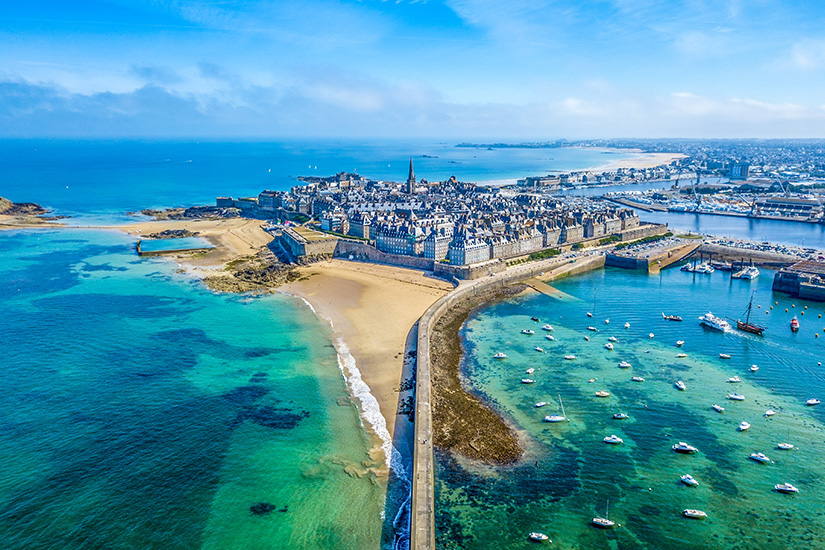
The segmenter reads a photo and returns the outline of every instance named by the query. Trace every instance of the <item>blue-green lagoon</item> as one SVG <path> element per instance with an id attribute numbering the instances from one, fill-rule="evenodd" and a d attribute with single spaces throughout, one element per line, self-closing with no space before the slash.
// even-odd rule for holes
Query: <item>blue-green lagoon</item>
<path id="1" fill-rule="evenodd" d="M 4 549 L 143 548 L 185 549 L 370 548 L 380 547 L 385 488 L 376 479 L 368 452 L 374 443 L 367 434 L 340 369 L 329 325 L 319 321 L 305 305 L 287 296 L 253 297 L 212 293 L 162 259 L 137 259 L 132 238 L 116 232 L 73 230 L 0 231 L 0 409 L 3 418 L 0 439 L 0 532 Z"/>
<path id="2" fill-rule="evenodd" d="M 825 408 L 805 406 L 806 399 L 825 396 L 825 369 L 819 364 L 825 356 L 825 306 L 771 293 L 772 272 L 765 269 L 756 281 L 731 280 L 727 272 L 693 276 L 673 268 L 655 276 L 609 268 L 554 282 L 558 296 L 532 294 L 481 309 L 469 319 L 463 331 L 465 355 L 463 370 L 469 385 L 509 420 L 528 442 L 526 456 L 518 466 L 481 468 L 439 453 L 436 477 L 438 546 L 445 549 L 530 548 L 529 531 L 549 534 L 553 548 L 602 549 L 815 548 L 825 536 L 825 483 L 821 476 L 825 456 Z M 700 326 L 698 317 L 708 311 L 720 316 L 741 317 L 752 293 L 756 289 L 753 317 L 767 327 L 764 337 L 733 331 L 723 333 Z M 610 518 L 622 526 L 606 532 L 589 526 L 593 516 L 604 516 L 609 498 Z M 670 448 L 681 440 L 700 449 L 696 455 L 679 455 Z M 687 508 L 701 509 L 710 515 L 705 521 L 684 519 L 680 513 Z M 786 481 L 800 488 L 797 495 L 779 494 L 772 487 Z M 544 415 L 561 414 L 559 395 L 569 422 L 543 423 Z M 764 452 L 772 461 L 763 465 L 748 458 L 752 452 Z M 697 488 L 682 484 L 679 477 L 687 472 L 700 482 Z M 623 445 L 606 445 L 602 439 L 614 433 L 624 440 Z M 803 328 L 792 334 L 788 322 L 797 314 Z M 784 440 L 796 445 L 793 451 L 779 450 L 776 445 Z M 683 322 L 664 321 L 662 313 L 682 316 Z M 725 399 L 733 391 L 746 396 L 742 402 Z M 612 352 L 604 347 L 610 336 L 617 338 Z M 753 426 L 745 432 L 736 431 L 742 420 Z M 678 380 L 686 382 L 686 392 L 673 387 Z M 613 413 L 628 413 L 626 420 L 613 420 Z M 500 350 L 509 356 L 504 361 L 492 358 Z M 608 399 L 594 396 L 601 389 L 610 392 Z M 722 414 L 712 409 L 714 402 L 726 408 Z M 552 333 L 540 330 L 546 322 L 554 327 Z M 618 368 L 620 361 L 630 362 L 631 368 Z M 521 384 L 523 377 L 535 380 L 534 384 Z M 535 335 L 520 334 L 526 328 L 535 330 Z M 737 375 L 743 382 L 727 382 Z M 772 408 L 776 416 L 764 416 Z"/>

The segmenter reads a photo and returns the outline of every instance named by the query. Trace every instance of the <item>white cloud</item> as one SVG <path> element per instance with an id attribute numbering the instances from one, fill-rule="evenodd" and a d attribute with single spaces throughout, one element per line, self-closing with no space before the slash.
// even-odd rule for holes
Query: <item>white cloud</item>
<path id="1" fill-rule="evenodd" d="M 817 70 L 825 65 L 825 40 L 806 40 L 793 45 L 790 55 L 791 64 L 796 68 L 804 70 Z"/>

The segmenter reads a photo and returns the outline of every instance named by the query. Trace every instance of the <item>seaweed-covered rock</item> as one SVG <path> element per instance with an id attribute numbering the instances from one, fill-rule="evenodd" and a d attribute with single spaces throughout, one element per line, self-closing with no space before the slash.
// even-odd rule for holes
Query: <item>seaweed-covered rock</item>
<path id="1" fill-rule="evenodd" d="M 266 515 L 270 513 L 276 509 L 276 506 L 273 504 L 265 502 L 260 502 L 255 504 L 250 507 L 250 511 L 255 515 Z"/>

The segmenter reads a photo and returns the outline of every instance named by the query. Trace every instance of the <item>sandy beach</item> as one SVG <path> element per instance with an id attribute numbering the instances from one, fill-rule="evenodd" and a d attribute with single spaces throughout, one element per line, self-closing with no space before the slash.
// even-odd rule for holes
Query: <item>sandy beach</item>
<path id="1" fill-rule="evenodd" d="M 301 268 L 302 280 L 281 287 L 282 291 L 304 298 L 323 317 L 331 321 L 335 332 L 347 345 L 364 380 L 377 400 L 389 432 L 393 434 L 405 346 L 408 332 L 430 304 L 453 288 L 449 283 L 424 276 L 425 272 L 383 265 L 332 260 Z"/>
<path id="2" fill-rule="evenodd" d="M 628 169 L 632 168 L 639 169 L 653 168 L 659 166 L 669 164 L 673 161 L 684 158 L 686 155 L 679 153 L 657 153 L 645 152 L 639 151 L 629 151 L 637 154 L 634 157 L 617 160 L 595 168 L 590 169 L 591 172 L 606 172 L 615 171 L 621 168 Z M 623 149 L 622 152 L 628 152 Z"/>

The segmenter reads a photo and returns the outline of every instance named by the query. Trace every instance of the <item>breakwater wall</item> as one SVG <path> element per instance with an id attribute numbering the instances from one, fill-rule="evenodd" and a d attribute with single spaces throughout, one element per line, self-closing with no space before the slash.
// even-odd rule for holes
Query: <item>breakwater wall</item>
<path id="1" fill-rule="evenodd" d="M 436 323 L 442 315 L 464 300 L 471 300 L 481 290 L 500 288 L 534 277 L 551 280 L 604 267 L 605 258 L 601 255 L 594 255 L 571 262 L 567 260 L 553 259 L 518 266 L 482 279 L 463 284 L 438 300 L 425 311 L 418 323 L 418 331 L 415 400 L 415 444 L 413 462 L 410 544 L 410 550 L 435 550 L 434 491 L 434 460 L 432 436 L 432 399 L 433 391 L 430 372 L 430 337 Z"/>

